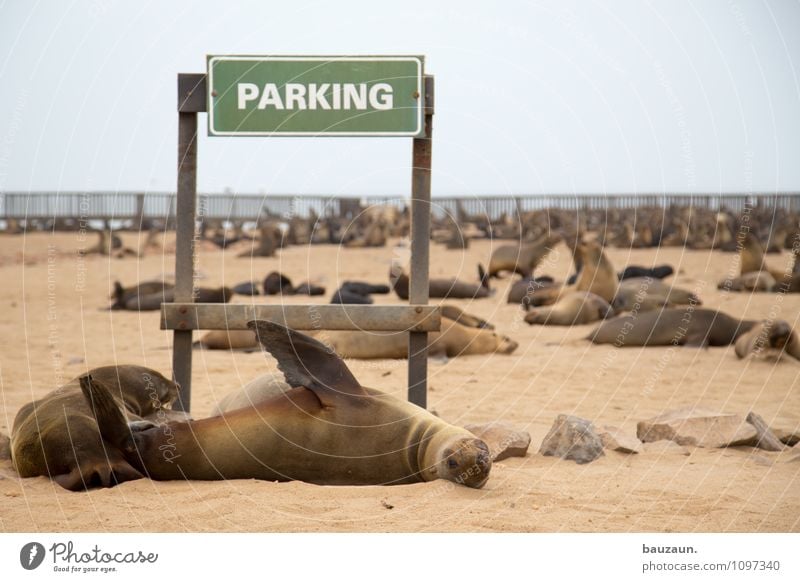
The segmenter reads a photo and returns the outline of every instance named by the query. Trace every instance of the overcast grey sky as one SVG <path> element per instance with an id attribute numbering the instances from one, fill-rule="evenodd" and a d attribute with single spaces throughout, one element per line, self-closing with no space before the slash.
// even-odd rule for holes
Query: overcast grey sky
<path id="1" fill-rule="evenodd" d="M 176 73 L 205 71 L 205 54 L 424 54 L 427 72 L 436 75 L 433 194 L 518 194 L 544 192 L 743 191 L 800 190 L 800 1 L 643 1 L 581 2 L 365 1 L 143 2 L 46 0 L 0 2 L 0 190 L 174 190 L 176 178 Z M 198 190 L 301 193 L 406 194 L 410 189 L 411 144 L 409 138 L 208 138 L 202 114 Z"/>

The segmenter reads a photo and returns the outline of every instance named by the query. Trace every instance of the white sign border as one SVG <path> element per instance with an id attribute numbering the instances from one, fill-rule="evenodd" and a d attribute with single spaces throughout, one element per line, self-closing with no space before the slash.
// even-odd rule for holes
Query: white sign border
<path id="1" fill-rule="evenodd" d="M 235 55 L 208 55 L 207 62 L 208 136 L 288 137 L 420 137 L 423 130 L 424 94 L 423 88 L 424 62 L 423 57 L 415 56 L 295 56 L 283 55 L 279 56 Z M 333 62 L 352 61 L 357 62 L 408 61 L 415 62 L 417 66 L 417 92 L 419 96 L 419 106 L 417 110 L 417 127 L 415 131 L 401 132 L 356 132 L 352 131 L 342 132 L 329 132 L 235 131 L 217 131 L 214 127 L 214 110 L 212 98 L 213 84 L 213 64 L 219 61 L 314 61 Z"/>

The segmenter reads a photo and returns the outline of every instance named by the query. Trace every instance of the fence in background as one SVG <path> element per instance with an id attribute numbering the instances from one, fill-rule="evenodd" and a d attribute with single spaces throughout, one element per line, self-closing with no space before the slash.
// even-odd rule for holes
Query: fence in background
<path id="1" fill-rule="evenodd" d="M 726 208 L 738 213 L 747 205 L 759 205 L 800 212 L 800 192 L 783 192 L 771 194 L 542 194 L 512 196 L 436 197 L 432 200 L 432 212 L 435 217 L 448 213 L 456 217 L 459 206 L 469 215 L 482 215 L 494 220 L 503 214 L 551 208 L 571 210 L 592 210 L 680 206 L 688 205 L 716 210 Z M 150 193 L 128 192 L 0 192 L 0 218 L 21 220 L 47 220 L 56 219 L 139 221 L 146 219 L 161 220 L 175 218 L 175 193 L 157 192 Z M 329 195 L 263 195 L 222 193 L 218 194 L 201 194 L 198 198 L 198 216 L 208 220 L 253 221 L 266 214 L 289 218 L 293 216 L 308 217 L 312 212 L 319 216 L 351 215 L 364 206 L 387 204 L 403 207 L 409 202 L 408 197 L 374 196 L 353 197 Z"/>

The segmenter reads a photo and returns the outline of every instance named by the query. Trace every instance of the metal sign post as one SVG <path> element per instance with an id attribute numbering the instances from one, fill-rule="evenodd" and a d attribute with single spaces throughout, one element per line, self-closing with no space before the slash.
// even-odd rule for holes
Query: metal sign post
<path id="1" fill-rule="evenodd" d="M 178 107 L 179 119 L 176 236 L 175 302 L 162 304 L 161 328 L 173 330 L 173 375 L 181 390 L 175 408 L 189 412 L 191 404 L 192 335 L 194 329 L 245 329 L 251 319 L 267 319 L 298 330 L 356 330 L 409 332 L 408 400 L 425 408 L 427 401 L 427 333 L 441 329 L 439 306 L 428 306 L 429 270 L 431 156 L 434 77 L 424 75 L 422 57 L 208 57 L 208 74 L 178 74 Z M 193 302 L 196 216 L 197 113 L 209 112 L 209 135 L 413 136 L 410 306 L 320 305 L 311 306 L 199 304 Z"/>

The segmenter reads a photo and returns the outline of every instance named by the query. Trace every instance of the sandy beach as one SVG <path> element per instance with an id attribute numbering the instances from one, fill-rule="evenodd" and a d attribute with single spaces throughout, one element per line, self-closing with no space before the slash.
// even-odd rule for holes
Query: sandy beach
<path id="1" fill-rule="evenodd" d="M 759 413 L 771 426 L 792 429 L 800 425 L 800 362 L 788 359 L 738 360 L 732 348 L 617 348 L 591 345 L 582 339 L 592 327 L 552 328 L 525 324 L 520 306 L 505 303 L 509 279 L 495 280 L 496 293 L 489 299 L 452 302 L 486 319 L 521 345 L 513 355 L 470 356 L 429 362 L 430 405 L 443 419 L 458 425 L 504 420 L 530 432 L 532 441 L 528 456 L 496 462 L 486 488 L 473 490 L 442 481 L 393 487 L 335 487 L 242 480 L 223 482 L 155 482 L 145 479 L 108 489 L 72 494 L 45 478 L 19 479 L 9 461 L 0 461 L 0 531 L 204 532 L 208 531 L 307 532 L 598 532 L 800 532 L 800 448 L 776 453 L 745 447 L 718 449 L 654 447 L 637 456 L 612 452 L 586 466 L 537 454 L 540 443 L 559 413 L 573 414 L 635 434 L 637 422 L 678 407 L 699 406 L 736 414 Z M 131 284 L 174 272 L 174 254 L 168 251 L 140 259 L 78 258 L 79 241 L 75 233 L 38 233 L 25 236 L 0 235 L 0 432 L 9 435 L 17 409 L 92 367 L 110 364 L 132 363 L 154 367 L 169 376 L 171 333 L 159 330 L 159 313 L 107 311 L 113 281 Z M 200 285 L 215 286 L 262 279 L 269 271 L 280 270 L 295 282 L 310 280 L 327 286 L 325 304 L 338 283 L 348 278 L 386 283 L 390 259 L 399 253 L 391 244 L 381 249 L 343 249 L 332 245 L 287 248 L 273 258 L 236 258 L 241 247 L 221 251 L 202 245 L 199 254 Z M 800 295 L 722 294 L 715 286 L 731 269 L 735 254 L 664 248 L 660 249 L 606 249 L 614 266 L 672 264 L 677 284 L 698 293 L 706 306 L 743 318 L 779 317 L 800 326 Z M 203 418 L 219 398 L 261 374 L 277 369 L 274 361 L 263 353 L 194 352 L 193 416 Z M 486 264 L 496 241 L 475 241 L 466 253 L 431 245 L 431 275 L 476 280 L 478 262 Z M 406 384 L 405 360 L 348 361 L 360 383 L 404 397 Z M 562 280 L 571 273 L 571 257 L 562 243 L 537 271 Z M 134 249 L 141 243 L 138 233 L 122 233 L 123 240 Z M 278 297 L 237 297 L 233 301 L 279 302 Z M 768 255 L 769 265 L 782 268 L 788 256 Z M 395 295 L 375 297 L 378 303 L 400 303 Z M 305 303 L 308 297 L 284 298 L 284 302 Z"/>

